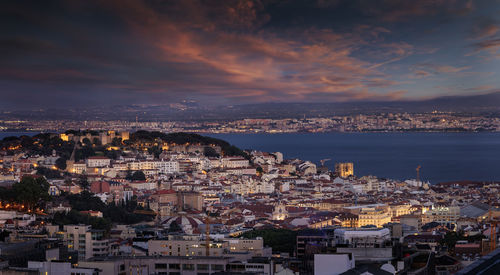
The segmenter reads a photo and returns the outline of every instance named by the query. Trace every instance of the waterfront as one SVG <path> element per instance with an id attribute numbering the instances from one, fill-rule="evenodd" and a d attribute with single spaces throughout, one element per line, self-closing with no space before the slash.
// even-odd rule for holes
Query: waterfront
<path id="1" fill-rule="evenodd" d="M 415 167 L 422 165 L 421 174 L 422 180 L 428 180 L 432 183 L 460 180 L 472 180 L 487 181 L 500 180 L 500 133 L 314 133 L 294 134 L 209 134 L 211 136 L 223 139 L 241 148 L 249 148 L 271 152 L 278 151 L 284 153 L 285 158 L 297 158 L 313 161 L 318 164 L 321 159 L 331 158 L 327 165 L 332 170 L 335 162 L 354 162 L 354 173 L 358 176 L 371 175 L 403 180 L 416 177 Z"/>
<path id="2" fill-rule="evenodd" d="M 333 159 L 326 164 L 332 171 L 335 162 L 353 162 L 356 176 L 371 175 L 402 180 L 416 177 L 415 168 L 421 164 L 421 179 L 434 183 L 458 180 L 468 180 L 491 181 L 500 179 L 500 133 L 313 133 L 292 133 L 288 134 L 206 134 L 206 135 L 223 139 L 243 149 L 252 149 L 272 152 L 279 151 L 284 153 L 285 158 L 299 158 L 305 160 L 310 160 L 318 164 L 321 159 Z M 9 136 L 34 135 L 34 132 L 0 132 L 0 139 Z"/>
<path id="3" fill-rule="evenodd" d="M 40 132 L 0 132 L 0 140 L 6 137 L 15 136 L 23 136 L 21 135 L 33 136 L 39 133 Z"/>

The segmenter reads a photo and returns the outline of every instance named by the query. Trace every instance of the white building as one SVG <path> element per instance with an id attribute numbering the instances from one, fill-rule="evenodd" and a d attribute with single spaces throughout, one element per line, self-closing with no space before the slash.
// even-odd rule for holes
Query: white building
<path id="1" fill-rule="evenodd" d="M 222 167 L 229 168 L 233 168 L 248 167 L 249 165 L 249 160 L 246 159 L 242 157 L 225 157 L 221 159 L 221 161 Z"/>
<path id="2" fill-rule="evenodd" d="M 167 160 L 159 162 L 159 168 L 158 166 L 159 172 L 159 173 L 166 174 L 171 174 L 178 173 L 179 171 L 179 163 L 176 161 L 168 161 Z"/>
<path id="3" fill-rule="evenodd" d="M 314 254 L 314 275 L 335 275 L 343 273 L 355 267 L 355 263 L 354 258 L 351 254 Z"/>
<path id="4" fill-rule="evenodd" d="M 69 250 L 77 251 L 79 259 L 81 260 L 99 256 L 108 256 L 110 251 L 109 246 L 109 240 L 104 238 L 104 230 L 92 230 L 90 225 L 64 225 L 64 240 L 66 243 Z"/>
<path id="5" fill-rule="evenodd" d="M 358 228 L 352 229 L 340 228 L 334 230 L 334 242 L 337 246 L 339 244 L 350 245 L 357 244 L 362 242 L 364 247 L 374 247 L 376 243 L 381 243 L 391 238 L 390 234 L 390 230 L 388 228 L 376 229 L 370 229 Z"/>
<path id="6" fill-rule="evenodd" d="M 103 156 L 91 156 L 93 157 L 89 157 L 86 161 L 87 167 L 93 168 L 98 167 L 105 167 L 110 165 L 111 161 L 112 160 L 108 158 Z"/>
<path id="7" fill-rule="evenodd" d="M 58 262 L 52 261 L 42 262 L 28 261 L 28 269 L 37 269 L 40 274 L 63 275 L 77 274 L 82 275 L 91 275 L 95 274 L 94 272 L 94 268 L 88 268 L 72 267 L 71 263 L 67 262 Z"/>

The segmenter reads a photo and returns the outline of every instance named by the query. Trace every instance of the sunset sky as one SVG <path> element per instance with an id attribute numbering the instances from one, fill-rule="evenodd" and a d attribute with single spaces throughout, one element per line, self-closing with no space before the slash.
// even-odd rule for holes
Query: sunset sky
<path id="1" fill-rule="evenodd" d="M 341 0 L 197 1 L 193 0 L 163 1 L 104 0 L 100 1 L 30 1 L 19 0 L 0 2 L 0 108 L 35 108 L 143 103 L 166 103 L 193 99 L 202 104 L 240 104 L 260 102 L 337 102 L 341 101 L 423 99 L 446 95 L 484 94 L 500 90 L 500 0 L 420 0 L 416 1 L 378 0 Z"/>

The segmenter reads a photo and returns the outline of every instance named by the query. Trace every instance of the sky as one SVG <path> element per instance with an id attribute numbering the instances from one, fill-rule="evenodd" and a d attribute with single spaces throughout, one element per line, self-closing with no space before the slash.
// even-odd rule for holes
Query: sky
<path id="1" fill-rule="evenodd" d="M 485 94 L 500 91 L 500 0 L 254 0 L 192 0 L 172 1 L 150 0 L 83 0 L 61 1 L 18 0 L 0 2 L 0 108 L 44 108 L 101 105 L 142 104 L 167 104 L 191 99 L 202 105 L 225 105 L 272 102 L 326 102 L 416 100 L 445 96 Z"/>

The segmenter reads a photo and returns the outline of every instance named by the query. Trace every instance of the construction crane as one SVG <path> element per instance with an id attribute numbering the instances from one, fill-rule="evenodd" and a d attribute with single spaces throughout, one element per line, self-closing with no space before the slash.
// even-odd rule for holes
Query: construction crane
<path id="1" fill-rule="evenodd" d="M 420 173 L 421 165 L 418 165 L 416 169 L 417 176 L 416 177 L 417 183 L 420 182 Z"/>
<path id="2" fill-rule="evenodd" d="M 210 256 L 210 217 L 208 212 L 207 211 L 207 216 L 205 222 L 205 242 L 206 256 Z"/>
<path id="3" fill-rule="evenodd" d="M 490 224 L 490 241 L 489 252 L 491 252 L 496 249 L 496 243 L 497 239 L 496 232 L 497 225 L 499 222 L 498 220 L 494 220 L 493 217 L 492 209 L 490 208 L 488 215 Z"/>
<path id="4" fill-rule="evenodd" d="M 324 167 L 325 166 L 325 162 L 332 160 L 330 159 L 322 159 L 321 161 L 320 159 L 321 166 Z"/>

